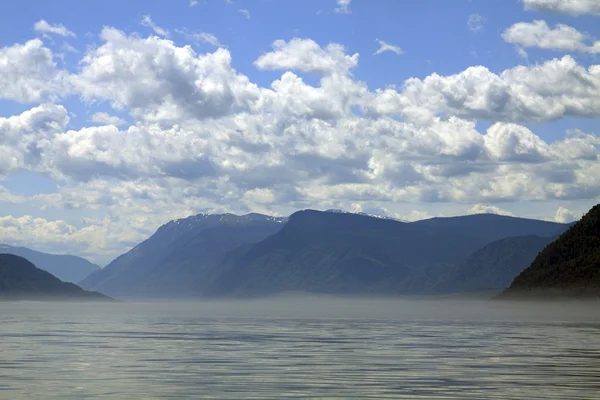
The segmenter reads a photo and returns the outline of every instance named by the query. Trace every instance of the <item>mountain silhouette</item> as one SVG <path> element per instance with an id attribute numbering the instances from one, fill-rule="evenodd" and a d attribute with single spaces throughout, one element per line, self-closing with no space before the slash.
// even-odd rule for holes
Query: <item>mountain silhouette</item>
<path id="1" fill-rule="evenodd" d="M 36 267 L 25 258 L 11 254 L 0 254 L 0 299 L 5 300 L 108 300 L 109 298 L 97 292 L 89 292 L 72 283 L 64 282 L 47 272 Z"/>
<path id="2" fill-rule="evenodd" d="M 4 244 L 0 244 L 0 253 L 11 254 L 17 255 L 27 259 L 39 268 L 48 272 L 55 276 L 61 280 L 67 282 L 78 283 L 92 273 L 100 269 L 100 267 L 83 258 L 70 255 L 60 255 L 44 253 L 23 247 L 17 247 Z"/>
<path id="3" fill-rule="evenodd" d="M 267 216 L 259 214 L 249 214 L 241 216 L 230 214 L 199 214 L 186 218 L 172 221 L 162 226 L 149 238 L 113 261 L 109 265 L 87 277 L 81 284 L 83 288 L 121 297 L 176 297 L 187 296 L 194 292 L 203 272 L 221 262 L 226 253 L 243 244 L 258 242 L 273 233 L 277 232 L 284 224 L 286 219 Z"/>
<path id="4" fill-rule="evenodd" d="M 355 294 L 361 293 L 402 294 L 430 293 L 444 274 L 479 249 L 495 241 L 517 235 L 553 236 L 567 228 L 562 224 L 487 214 L 448 218 L 439 218 L 409 223 L 348 213 L 336 213 L 305 210 L 293 214 L 283 229 L 255 245 L 239 249 L 211 272 L 205 280 L 201 292 L 206 295 L 217 296 L 262 295 L 290 291 Z"/>

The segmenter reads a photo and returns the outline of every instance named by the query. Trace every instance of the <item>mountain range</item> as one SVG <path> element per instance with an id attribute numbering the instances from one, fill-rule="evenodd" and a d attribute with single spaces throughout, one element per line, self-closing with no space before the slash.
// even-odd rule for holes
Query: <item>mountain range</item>
<path id="1" fill-rule="evenodd" d="M 6 244 L 0 244 L 0 253 L 17 255 L 25 258 L 42 270 L 46 271 L 55 276 L 61 280 L 66 282 L 77 283 L 95 271 L 100 270 L 99 266 L 94 264 L 83 258 L 70 255 L 62 255 L 50 254 L 37 251 L 28 248 L 11 246 Z"/>
<path id="2" fill-rule="evenodd" d="M 91 274 L 80 283 L 84 288 L 123 297 L 181 297 L 197 294 L 197 287 L 202 280 L 202 275 L 208 270 L 217 266 L 228 252 L 240 246 L 261 241 L 281 228 L 288 219 L 267 216 L 254 213 L 242 216 L 230 214 L 201 214 L 169 222 L 161 227 L 149 238 L 117 258 L 102 269 Z"/>
<path id="3" fill-rule="evenodd" d="M 31 262 L 22 257 L 11 254 L 0 254 L 0 300 L 109 300 L 109 298 L 99 293 L 86 291 L 72 283 L 64 282 L 60 280 L 48 272 L 35 267 Z"/>
<path id="4" fill-rule="evenodd" d="M 525 236 L 510 237 L 493 242 L 472 253 L 466 260 L 450 268 L 433 288 L 433 293 L 463 293 L 487 291 L 492 291 L 507 288 L 515 277 L 528 266 L 543 249 L 556 238 L 556 236 L 548 237 L 531 235 Z"/>
<path id="5" fill-rule="evenodd" d="M 201 214 L 167 223 L 158 229 L 155 234 L 112 262 L 106 267 L 93 273 L 80 283 L 83 288 L 121 297 L 255 296 L 291 291 L 356 294 L 366 293 L 397 294 L 449 293 L 493 288 L 504 289 L 517 274 L 528 265 L 542 248 L 568 228 L 565 224 L 489 214 L 472 215 L 448 218 L 435 218 L 410 223 L 397 220 L 345 212 L 304 210 L 295 213 L 287 219 L 255 214 L 242 216 Z M 468 272 L 479 265 L 481 269 L 476 275 Z"/>

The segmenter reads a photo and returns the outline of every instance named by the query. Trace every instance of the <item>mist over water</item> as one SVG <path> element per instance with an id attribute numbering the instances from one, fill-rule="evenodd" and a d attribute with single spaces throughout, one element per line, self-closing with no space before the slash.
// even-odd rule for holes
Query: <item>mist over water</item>
<path id="1" fill-rule="evenodd" d="M 394 299 L 356 299 L 321 296 L 285 296 L 271 299 L 185 302 L 87 304 L 22 302 L 0 304 L 0 399 L 158 399 L 173 398 L 274 399 L 302 398 L 511 399 L 597 399 L 600 388 L 600 303 L 525 303 L 441 298 L 422 300 Z"/>

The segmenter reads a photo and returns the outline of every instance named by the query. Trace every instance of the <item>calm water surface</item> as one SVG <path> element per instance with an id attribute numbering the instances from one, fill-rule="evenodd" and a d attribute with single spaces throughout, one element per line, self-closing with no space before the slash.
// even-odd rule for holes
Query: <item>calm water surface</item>
<path id="1" fill-rule="evenodd" d="M 600 399 L 600 316 L 598 304 L 590 306 L 542 306 L 500 305 L 487 302 L 313 299 L 276 299 L 267 301 L 238 302 L 85 304 L 49 303 L 0 303 L 0 399 L 318 399 Z"/>

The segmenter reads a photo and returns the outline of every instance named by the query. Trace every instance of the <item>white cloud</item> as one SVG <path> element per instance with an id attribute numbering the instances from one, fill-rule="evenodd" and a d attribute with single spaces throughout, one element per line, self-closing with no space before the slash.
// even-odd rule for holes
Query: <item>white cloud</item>
<path id="1" fill-rule="evenodd" d="M 558 59 L 549 60 L 542 64 L 529 67 L 519 66 L 504 71 L 498 75 L 481 66 L 470 67 L 457 75 L 443 76 L 434 73 L 424 79 L 412 78 L 405 81 L 402 92 L 392 89 L 378 90 L 374 99 L 370 100 L 365 106 L 370 112 L 388 115 L 399 115 L 414 121 L 429 121 L 435 114 L 442 113 L 458 116 L 462 118 L 497 121 L 528 122 L 549 121 L 567 116 L 573 116 L 593 118 L 600 117 L 600 66 L 593 65 L 586 69 L 568 55 Z"/>
<path id="2" fill-rule="evenodd" d="M 472 14 L 468 16 L 467 26 L 471 32 L 477 32 L 483 29 L 483 25 L 486 20 L 486 18 L 478 14 Z"/>
<path id="3" fill-rule="evenodd" d="M 347 69 L 355 64 L 335 43 L 324 49 L 312 42 L 307 44 L 310 51 L 290 51 L 296 45 L 283 42 L 277 49 L 289 55 L 283 58 L 276 52 L 263 55 L 262 61 L 271 68 L 294 68 L 325 73 L 318 87 L 308 85 L 288 71 L 268 89 L 259 89 L 231 70 L 229 54 L 226 50 L 198 56 L 188 47 L 176 47 L 170 40 L 130 37 L 108 27 L 103 33 L 105 44 L 86 55 L 76 86 L 91 98 L 110 99 L 116 105 L 128 106 L 138 122 L 124 131 L 112 126 L 88 127 L 58 135 L 43 148 L 48 172 L 77 181 L 90 181 L 100 177 L 130 181 L 171 177 L 185 181 L 208 182 L 216 177 L 225 177 L 228 190 L 239 198 L 249 190 L 268 189 L 277 199 L 291 196 L 317 202 L 336 193 L 342 198 L 355 196 L 407 201 L 464 201 L 468 199 L 511 199 L 528 196 L 535 198 L 575 196 L 575 185 L 589 188 L 588 196 L 594 193 L 595 178 L 583 172 L 583 164 L 596 160 L 596 143 L 593 135 L 576 135 L 549 145 L 527 128 L 513 123 L 500 122 L 491 126 L 484 135 L 475 129 L 475 122 L 455 117 L 433 117 L 428 121 L 399 121 L 383 116 L 356 117 L 352 109 L 373 95 L 366 86 L 349 78 Z M 220 106 L 203 110 L 184 108 L 192 102 L 180 82 L 208 81 L 206 71 L 223 73 L 223 84 L 238 81 L 243 83 L 229 93 L 251 93 L 250 101 L 237 108 L 231 97 L 209 97 L 202 102 L 213 101 Z M 119 70 L 99 68 L 103 65 L 128 66 Z M 147 118 L 155 114 L 166 115 L 172 119 Z M 524 165 L 537 165 L 524 174 Z M 193 87 L 188 91 L 198 95 L 198 89 Z"/>
<path id="4" fill-rule="evenodd" d="M 600 2 L 597 0 L 522 0 L 526 10 L 530 10 L 550 12 L 561 13 L 572 15 L 583 15 L 585 14 L 600 15 Z"/>
<path id="5" fill-rule="evenodd" d="M 90 257 L 94 262 L 94 257 L 106 255 L 110 257 L 118 255 L 122 248 L 122 243 L 143 240 L 143 236 L 127 231 L 126 227 L 107 218 L 85 226 L 77 227 L 62 220 L 49 220 L 28 215 L 18 217 L 6 216 L 0 217 L 0 242 L 31 247 L 37 250 L 58 253 L 77 254 Z"/>
<path id="6" fill-rule="evenodd" d="M 219 41 L 215 35 L 209 33 L 201 32 L 194 36 L 197 37 L 197 40 L 210 44 L 216 47 L 222 47 L 221 43 Z"/>
<path id="7" fill-rule="evenodd" d="M 176 29 L 176 32 L 182 35 L 190 40 L 192 40 L 198 43 L 202 43 L 209 44 L 216 47 L 227 47 L 220 43 L 218 39 L 214 34 L 205 32 L 190 32 L 185 29 Z"/>
<path id="8" fill-rule="evenodd" d="M 513 214 L 496 206 L 488 204 L 476 204 L 467 210 L 467 214 L 485 214 L 489 213 L 493 214 L 509 216 L 513 216 Z"/>
<path id="9" fill-rule="evenodd" d="M 514 24 L 502 34 L 503 39 L 507 42 L 516 44 L 526 48 L 531 47 L 561 51 L 566 51 L 570 52 L 574 51 L 590 53 L 600 53 L 600 40 L 588 45 L 585 42 L 590 39 L 588 35 L 582 33 L 572 27 L 561 24 L 556 25 L 555 28 L 550 28 L 544 20 L 536 20 L 531 23 L 527 23 L 523 22 Z"/>
<path id="10" fill-rule="evenodd" d="M 238 12 L 242 14 L 248 20 L 252 19 L 251 18 L 251 14 L 249 10 L 245 9 L 239 9 Z"/>
<path id="11" fill-rule="evenodd" d="M 199 1 L 198 3 L 198 0 L 190 0 L 189 5 L 189 7 L 193 7 L 197 5 L 198 5 Z"/>
<path id="12" fill-rule="evenodd" d="M 497 161 L 508 162 L 537 163 L 547 161 L 553 157 L 549 146 L 540 138 L 527 128 L 513 123 L 496 123 L 489 128 L 484 138 L 485 146 L 492 159 Z"/>
<path id="13" fill-rule="evenodd" d="M 520 198 L 539 199 L 578 196 L 577 190 L 588 187 L 591 195 L 598 193 L 596 173 L 587 169 L 597 158 L 598 137 L 584 134 L 548 145 L 526 128 L 513 124 L 495 123 L 484 136 L 475 130 L 474 123 L 461 120 L 439 121 L 425 128 L 387 119 L 372 121 L 365 119 L 341 119 L 333 125 L 320 120 L 280 120 L 272 122 L 271 116 L 230 117 L 220 122 L 186 125 L 166 130 L 156 125 L 130 127 L 125 132 L 111 126 L 88 128 L 56 136 L 46 156 L 52 159 L 54 168 L 73 179 L 85 181 L 105 177 L 129 181 L 140 179 L 159 179 L 166 176 L 203 185 L 218 177 L 226 179 L 228 193 L 240 196 L 249 190 L 258 190 L 252 193 L 268 193 L 278 199 L 288 198 L 291 183 L 295 198 L 306 198 L 310 203 L 328 198 L 370 198 L 391 201 L 463 201 L 476 199 L 509 200 Z M 217 137 L 210 132 L 220 132 Z"/>
<path id="14" fill-rule="evenodd" d="M 7 118 L 0 118 L 0 176 L 22 169 L 39 169 L 45 158 L 44 150 L 46 145 L 53 139 L 54 135 L 63 131 L 69 121 L 65 107 L 49 104 L 43 104 L 21 114 Z"/>
<path id="15" fill-rule="evenodd" d="M 45 46 L 41 40 L 35 39 L 22 44 L 16 44 L 10 47 L 0 48 L 0 99 L 12 100 L 24 103 L 39 102 L 52 95 L 59 95 L 65 93 L 67 86 L 67 72 L 58 70 L 54 62 L 52 51 Z"/>
<path id="16" fill-rule="evenodd" d="M 164 131 L 155 126 L 143 128 L 133 126 L 123 131 L 112 125 L 84 128 L 78 131 L 71 131 L 56 137 L 52 144 L 52 157 L 55 166 L 60 172 L 78 180 L 89 180 L 99 176 L 110 177 L 126 180 L 133 180 L 141 176 L 158 178 L 163 174 L 190 179 L 207 174 L 214 175 L 206 159 L 207 144 L 206 139 L 192 133 L 173 129 Z"/>
<path id="17" fill-rule="evenodd" d="M 394 214 L 396 215 L 390 215 L 398 219 L 405 221 L 412 222 L 422 220 L 429 219 L 433 217 L 434 216 L 428 213 L 429 212 L 423 211 L 414 210 L 410 212 L 410 213 L 402 215 Z"/>
<path id="18" fill-rule="evenodd" d="M 23 203 L 27 201 L 28 199 L 24 196 L 13 193 L 10 191 L 1 186 L 0 187 L 0 203 L 7 204 L 14 204 Z M 0 169 L 0 177 L 2 173 Z"/>
<path id="19" fill-rule="evenodd" d="M 67 37 L 76 37 L 76 34 L 67 28 L 62 24 L 53 25 L 42 19 L 38 21 L 34 24 L 34 30 L 38 32 L 49 34 L 54 34 Z"/>
<path id="20" fill-rule="evenodd" d="M 549 145 L 527 128 L 514 123 L 502 122 L 494 124 L 483 134 L 475 130 L 475 122 L 455 117 L 432 117 L 427 121 L 400 121 L 377 115 L 357 116 L 352 109 L 374 95 L 366 86 L 351 79 L 347 69 L 356 65 L 358 55 L 349 57 L 339 45 L 332 44 L 324 49 L 313 42 L 280 43 L 274 52 L 263 55 L 256 63 L 268 68 L 291 68 L 324 74 L 318 87 L 309 86 L 291 72 L 286 72 L 268 89 L 260 89 L 231 69 L 229 52 L 223 50 L 198 56 L 188 47 L 179 47 L 164 39 L 131 37 L 107 27 L 101 35 L 105 43 L 84 56 L 82 71 L 74 80 L 77 89 L 89 98 L 108 99 L 116 106 L 127 107 L 137 121 L 125 131 L 109 125 L 53 133 L 41 149 L 41 164 L 49 173 L 77 181 L 90 181 L 100 177 L 130 181 L 171 177 L 185 181 L 208 182 L 216 177 L 226 177 L 228 190 L 241 196 L 249 190 L 268 189 L 277 199 L 289 196 L 314 200 L 338 191 L 342 198 L 357 193 L 391 200 L 418 201 L 463 201 L 468 198 L 489 199 L 512 199 L 522 195 L 537 198 L 574 196 L 575 184 L 592 189 L 597 181 L 582 169 L 584 163 L 596 160 L 595 136 L 582 134 Z M 102 123 L 121 122 L 100 114 L 94 119 Z M 439 86 L 434 85 L 427 99 L 439 96 Z M 524 175 L 520 170 L 525 165 L 537 165 Z M 208 108 L 186 108 L 196 103 Z M 237 83 L 236 87 L 223 91 L 226 86 Z M 207 94 L 197 98 L 204 87 Z M 410 81 L 403 90 L 412 90 Z M 565 172 L 552 172 L 553 166 Z M 196 81 L 209 86 L 194 86 Z M 304 194 L 297 189 L 305 184 Z"/>
<path id="21" fill-rule="evenodd" d="M 113 28 L 105 28 L 102 32 L 103 45 L 88 52 L 82 60 L 82 70 L 73 80 L 76 89 L 87 99 L 109 99 L 116 108 L 127 107 L 136 118 L 158 121 L 171 121 L 187 117 L 201 118 L 216 117 L 248 109 L 259 94 L 258 88 L 245 77 L 236 73 L 231 66 L 231 57 L 228 51 L 221 48 L 212 53 L 198 56 L 189 46 L 177 47 L 172 41 L 151 37 L 145 39 L 127 35 Z"/>
<path id="22" fill-rule="evenodd" d="M 400 55 L 403 54 L 403 50 L 399 47 L 385 42 L 385 41 L 376 38 L 376 42 L 380 45 L 379 49 L 373 54 L 377 55 L 381 54 L 385 52 L 392 52 L 396 54 L 396 55 Z"/>
<path id="23" fill-rule="evenodd" d="M 169 31 L 163 28 L 162 28 L 154 23 L 150 15 L 144 15 L 140 23 L 141 25 L 149 28 L 157 35 L 164 37 L 169 37 L 170 35 Z"/>
<path id="24" fill-rule="evenodd" d="M 336 13 L 347 14 L 351 12 L 349 8 L 350 4 L 351 4 L 352 0 L 336 0 L 338 7 L 334 9 Z"/>
<path id="25" fill-rule="evenodd" d="M 358 64 L 358 53 L 351 56 L 345 54 L 345 49 L 341 44 L 332 43 L 323 48 L 311 39 L 305 39 L 295 38 L 287 42 L 281 39 L 272 43 L 273 51 L 261 55 L 254 63 L 259 69 L 280 70 L 295 70 L 312 73 L 320 75 L 330 75 L 335 73 L 346 74 Z"/>
<path id="26" fill-rule="evenodd" d="M 567 223 L 575 221 L 577 218 L 574 213 L 567 209 L 561 206 L 557 210 L 556 214 L 554 218 L 554 221 L 562 223 Z"/>
<path id="27" fill-rule="evenodd" d="M 253 204 L 269 204 L 273 203 L 276 199 L 276 195 L 271 189 L 261 188 L 253 189 L 246 191 L 243 195 L 243 199 Z"/>
<path id="28" fill-rule="evenodd" d="M 116 116 L 113 116 L 105 112 L 97 112 L 92 116 L 91 120 L 96 123 L 104 125 L 110 125 L 119 126 L 124 124 L 127 122 L 122 119 Z"/>
<path id="29" fill-rule="evenodd" d="M 588 201 L 600 197 L 600 164 L 598 160 L 599 136 L 572 130 L 564 138 L 550 143 L 519 122 L 545 121 L 567 115 L 600 116 L 599 93 L 600 66 L 583 67 L 568 56 L 531 67 L 517 67 L 495 74 L 483 67 L 473 67 L 450 77 L 434 74 L 422 79 L 408 79 L 402 87 L 373 91 L 350 74 L 358 63 L 358 54 L 351 55 L 339 44 L 320 45 L 306 38 L 275 42 L 273 50 L 256 59 L 257 68 L 283 71 L 270 85 L 260 87 L 232 68 L 231 54 L 226 48 L 199 54 L 192 48 L 155 36 L 145 38 L 106 27 L 101 34 L 101 43 L 84 54 L 77 73 L 70 77 L 73 93 L 82 95 L 87 101 L 110 102 L 132 125 L 120 128 L 116 117 L 97 113 L 92 119 L 103 126 L 68 127 L 68 111 L 62 106 L 46 104 L 0 121 L 0 176 L 27 169 L 53 177 L 58 183 L 58 192 L 21 198 L 0 190 L 0 201 L 7 203 L 25 201 L 50 213 L 60 210 L 60 215 L 87 217 L 79 224 L 70 219 L 62 235 L 85 253 L 114 254 L 170 219 L 205 210 L 245 212 L 256 211 L 285 214 L 301 208 L 387 209 L 386 214 L 410 220 L 436 214 L 446 204 L 457 203 L 458 212 L 477 202 L 472 211 L 494 210 L 500 202 L 536 200 L 553 203 L 551 215 L 559 204 L 572 204 L 571 200 Z M 310 85 L 290 70 L 318 74 L 318 80 Z M 479 118 L 494 121 L 487 130 L 477 130 Z M 15 68 L 9 85 L 21 79 L 21 70 Z M 77 234 L 88 226 L 94 234 Z M 54 234 L 48 234 L 47 243 L 55 243 Z M 410 213 L 417 202 L 421 213 Z"/>

